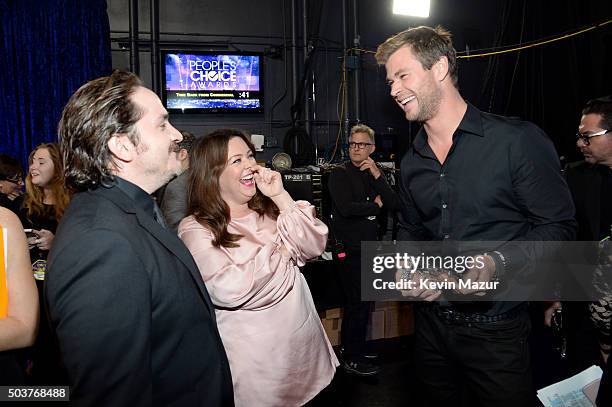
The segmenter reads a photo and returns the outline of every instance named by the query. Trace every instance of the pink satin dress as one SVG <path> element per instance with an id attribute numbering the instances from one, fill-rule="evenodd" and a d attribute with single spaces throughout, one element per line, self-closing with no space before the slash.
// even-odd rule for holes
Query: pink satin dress
<path id="1" fill-rule="evenodd" d="M 239 218 L 233 218 L 228 226 L 229 231 L 243 236 L 238 242 L 240 246 L 235 248 L 212 247 L 213 234 L 190 217 L 183 219 L 178 228 L 178 234 L 193 255 L 216 309 L 217 324 L 230 364 L 236 406 L 303 406 L 330 383 L 334 375 L 338 361 L 325 333 L 306 282 L 298 267 L 323 252 L 328 232 L 326 225 L 316 218 L 314 207 L 305 201 L 299 201 L 291 207 L 281 212 L 276 221 L 266 216 L 261 217 L 254 212 Z"/>

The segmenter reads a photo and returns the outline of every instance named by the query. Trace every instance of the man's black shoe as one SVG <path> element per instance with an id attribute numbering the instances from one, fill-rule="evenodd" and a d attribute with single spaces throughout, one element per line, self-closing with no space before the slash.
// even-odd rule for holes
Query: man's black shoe
<path id="1" fill-rule="evenodd" d="M 360 357 L 367 359 L 373 360 L 378 358 L 379 357 L 378 353 L 370 352 L 367 352 L 359 354 Z M 338 347 L 338 358 L 342 360 L 345 356 L 345 350 L 343 346 Z"/>
<path id="2" fill-rule="evenodd" d="M 356 360 L 345 360 L 342 362 L 342 366 L 345 372 L 359 376 L 366 377 L 375 375 L 379 373 L 381 369 L 380 367 L 365 360 L 360 361 Z"/>
<path id="3" fill-rule="evenodd" d="M 373 360 L 378 358 L 378 353 L 371 352 L 368 352 L 361 354 L 361 356 L 367 359 Z"/>

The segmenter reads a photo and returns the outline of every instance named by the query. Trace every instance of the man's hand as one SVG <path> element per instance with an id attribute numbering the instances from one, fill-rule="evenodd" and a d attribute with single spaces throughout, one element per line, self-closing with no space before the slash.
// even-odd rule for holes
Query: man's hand
<path id="1" fill-rule="evenodd" d="M 374 200 L 374 204 L 375 203 L 380 207 L 378 208 L 382 208 L 383 204 L 382 200 L 381 199 L 380 195 L 377 195 Z"/>
<path id="2" fill-rule="evenodd" d="M 375 179 L 378 179 L 381 175 L 381 171 L 377 166 L 373 159 L 369 157 L 367 157 L 360 165 L 360 167 L 359 167 L 361 171 L 368 170 L 369 170 Z"/>
<path id="3" fill-rule="evenodd" d="M 552 316 L 556 310 L 561 309 L 562 305 L 560 301 L 552 301 L 554 302 L 550 302 L 544 312 L 544 325 L 550 327 L 551 327 L 552 323 Z"/>
<path id="4" fill-rule="evenodd" d="M 422 273 L 416 272 L 410 274 L 410 280 L 414 283 L 411 285 L 415 288 L 407 290 L 400 290 L 402 296 L 407 297 L 411 297 L 416 300 L 420 300 L 424 301 L 431 302 L 437 299 L 441 296 L 442 292 L 441 290 L 437 290 L 424 288 L 420 288 L 420 281 L 426 279 L 432 279 L 425 277 Z M 396 273 L 396 281 L 399 282 L 406 274 L 399 269 Z"/>
<path id="5" fill-rule="evenodd" d="M 479 269 L 476 265 L 465 272 L 462 277 L 464 281 L 468 280 L 473 283 L 476 282 L 490 282 L 495 272 L 496 266 L 492 257 L 488 255 L 483 255 L 483 260 L 484 266 Z M 483 296 L 487 294 L 487 290 L 474 289 L 466 287 L 456 290 L 457 293 L 466 295 L 471 294 L 478 296 Z"/>
<path id="6" fill-rule="evenodd" d="M 600 353 L 604 362 L 604 363 L 608 363 L 608 359 L 612 348 L 609 344 L 606 344 L 600 343 Z"/>

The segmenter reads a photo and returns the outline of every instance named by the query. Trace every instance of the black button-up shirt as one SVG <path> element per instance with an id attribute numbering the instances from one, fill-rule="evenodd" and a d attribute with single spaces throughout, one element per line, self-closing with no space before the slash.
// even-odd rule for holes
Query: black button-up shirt
<path id="1" fill-rule="evenodd" d="M 115 176 L 114 180 L 114 184 L 135 202 L 137 206 L 141 208 L 144 212 L 148 214 L 158 223 L 164 228 L 167 229 L 163 215 L 157 204 L 154 200 L 151 195 L 148 194 L 138 186 L 120 177 Z"/>
<path id="2" fill-rule="evenodd" d="M 115 176 L 114 180 L 114 184 L 123 192 L 135 202 L 138 207 L 155 219 L 155 212 L 154 208 L 155 204 L 153 198 L 145 191 L 138 186 L 120 177 Z"/>
<path id="3" fill-rule="evenodd" d="M 561 172 L 559 161 L 552 143 L 543 131 L 532 123 L 481 112 L 469 103 L 467 110 L 453 137 L 452 146 L 443 165 L 439 162 L 427 142 L 427 135 L 423 127 L 401 162 L 400 193 L 402 213 L 398 240 L 505 241 L 556 241 L 573 239 L 575 231 L 574 208 L 569 190 Z M 501 249 L 506 260 L 506 272 L 519 269 L 541 252 L 531 247 L 508 244 Z"/>
<path id="4" fill-rule="evenodd" d="M 164 228 L 167 229 L 164 217 L 159 207 L 151 195 L 135 184 L 115 175 L 114 180 L 114 185 L 117 187 L 135 202 L 138 207 L 148 214 L 158 223 Z"/>
<path id="5" fill-rule="evenodd" d="M 612 168 L 602 165 L 594 165 L 582 161 L 576 163 L 572 163 L 566 171 L 566 176 L 576 208 L 576 217 L 578 224 L 577 240 L 584 241 L 600 241 L 611 234 L 612 224 Z"/>
<path id="6" fill-rule="evenodd" d="M 377 240 L 378 223 L 376 217 L 382 210 L 374 201 L 376 196 L 380 195 L 383 205 L 383 209 L 390 211 L 397 211 L 399 207 L 399 199 L 396 194 L 386 182 L 384 174 L 375 179 L 369 170 L 361 170 L 349 161 L 334 169 L 329 176 L 328 187 L 333 204 L 331 217 L 332 237 L 343 243 L 349 249 L 360 250 L 362 241 L 373 241 Z"/>

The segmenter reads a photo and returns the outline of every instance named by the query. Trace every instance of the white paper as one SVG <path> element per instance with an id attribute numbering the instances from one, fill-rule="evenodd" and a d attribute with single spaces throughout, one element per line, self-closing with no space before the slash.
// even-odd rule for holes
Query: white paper
<path id="1" fill-rule="evenodd" d="M 593 365 L 579 374 L 539 390 L 536 394 L 545 407 L 592 407 L 593 405 L 583 392 L 582 389 L 590 383 L 601 378 L 603 372 L 600 367 Z"/>

